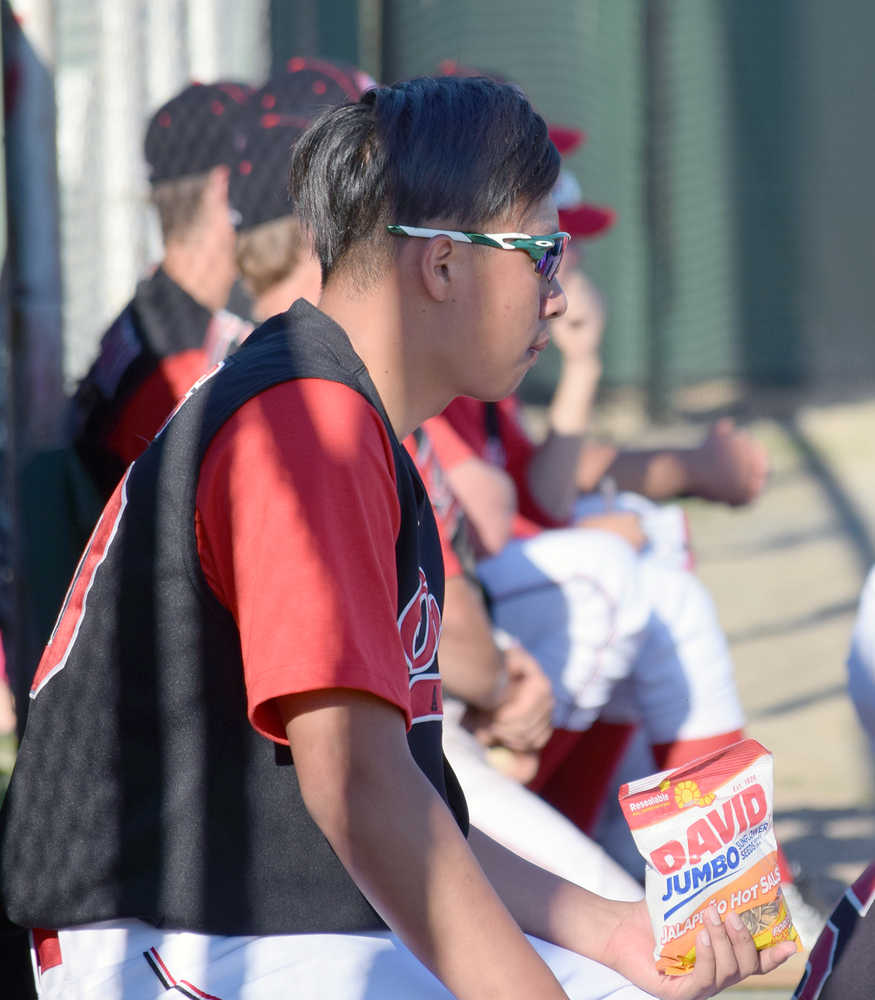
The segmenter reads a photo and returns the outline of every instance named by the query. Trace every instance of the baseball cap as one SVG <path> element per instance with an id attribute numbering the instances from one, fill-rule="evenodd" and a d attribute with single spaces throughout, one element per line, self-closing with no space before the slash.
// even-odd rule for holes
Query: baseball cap
<path id="1" fill-rule="evenodd" d="M 149 167 L 149 181 L 154 184 L 188 175 L 203 173 L 220 164 L 229 163 L 232 157 L 231 143 L 234 124 L 252 90 L 248 85 L 232 81 L 220 81 L 212 84 L 191 83 L 154 113 L 147 128 L 144 143 L 144 154 Z"/>
<path id="2" fill-rule="evenodd" d="M 569 155 L 578 149 L 586 140 L 587 136 L 583 130 L 569 126 L 548 124 L 548 134 L 561 156 Z"/>
<path id="3" fill-rule="evenodd" d="M 324 109 L 357 101 L 365 91 L 377 86 L 376 81 L 365 72 L 349 64 L 329 60 L 295 56 L 287 61 L 283 71 L 272 76 L 250 99 L 250 104 L 254 105 L 263 113 L 288 114 L 307 114 L 313 118 Z"/>
<path id="4" fill-rule="evenodd" d="M 282 71 L 269 78 L 264 85 L 250 95 L 244 112 L 235 123 L 233 139 L 234 154 L 229 185 L 229 200 L 236 229 L 243 231 L 294 212 L 287 191 L 287 179 L 290 150 L 300 135 L 317 115 L 326 108 L 357 101 L 363 92 L 377 84 L 368 74 L 349 64 L 305 57 L 291 57 Z"/>
<path id="5" fill-rule="evenodd" d="M 287 190 L 287 179 L 291 148 L 312 120 L 308 116 L 269 112 L 261 114 L 253 107 L 238 123 L 235 133 L 236 155 L 231 166 L 228 197 L 234 225 L 238 231 L 245 231 L 266 222 L 292 214 L 294 209 Z"/>
<path id="6" fill-rule="evenodd" d="M 568 170 L 562 169 L 553 190 L 553 197 L 558 209 L 560 229 L 574 238 L 594 237 L 602 234 L 612 227 L 617 215 L 612 209 L 588 203 L 583 201 L 581 188 L 575 176 Z"/>

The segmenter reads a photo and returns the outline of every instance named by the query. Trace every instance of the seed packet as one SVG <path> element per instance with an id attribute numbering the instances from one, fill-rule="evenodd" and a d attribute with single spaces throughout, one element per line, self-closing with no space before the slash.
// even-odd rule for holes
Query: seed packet
<path id="1" fill-rule="evenodd" d="M 681 975 L 691 971 L 695 964 L 695 937 L 704 924 L 707 908 L 714 902 L 722 919 L 735 910 L 752 934 L 758 951 L 784 940 L 793 940 L 802 948 L 783 894 L 773 822 L 773 756 L 754 739 L 746 739 L 674 769 L 622 785 L 619 792 L 621 807 L 638 849 L 646 861 L 646 898 L 656 942 L 654 956 L 658 968 L 665 973 Z"/>

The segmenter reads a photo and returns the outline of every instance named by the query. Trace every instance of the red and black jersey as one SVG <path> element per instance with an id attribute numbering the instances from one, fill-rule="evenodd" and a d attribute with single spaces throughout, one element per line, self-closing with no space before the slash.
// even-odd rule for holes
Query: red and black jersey
<path id="1" fill-rule="evenodd" d="M 55 927 L 133 917 L 161 926 L 235 935 L 376 929 L 382 922 L 340 863 L 303 804 L 292 760 L 270 699 L 281 692 L 333 686 L 366 687 L 404 712 L 412 756 L 467 831 L 465 799 L 442 754 L 440 683 L 436 658 L 443 590 L 440 546 L 427 495 L 409 457 L 395 437 L 370 378 L 342 330 L 317 310 L 302 301 L 258 329 L 235 355 L 197 384 L 144 454 L 129 467 L 94 530 L 35 678 L 28 725 L 0 818 L 0 901 L 9 920 L 22 926 Z M 362 449 L 370 455 L 374 525 L 358 515 L 362 502 L 318 485 L 342 482 Z M 321 393 L 359 416 L 356 430 L 325 420 L 326 406 L 307 407 Z M 278 532 L 294 533 L 300 558 L 290 557 Z M 269 478 L 258 474 L 273 453 L 282 457 Z M 357 624 L 374 618 L 373 635 Z"/>
<path id="2" fill-rule="evenodd" d="M 413 459 L 431 500 L 441 543 L 446 578 L 464 574 L 476 580 L 476 561 L 473 542 L 469 525 L 463 509 L 451 488 L 427 432 L 428 423 L 420 427 L 403 442 L 405 447 Z"/>
<path id="3" fill-rule="evenodd" d="M 831 913 L 823 930 L 809 953 L 804 974 L 790 1000 L 868 1000 L 872 995 L 875 982 L 875 951 L 873 939 L 875 932 L 875 862 L 872 862 L 844 893 Z"/>
<path id="4" fill-rule="evenodd" d="M 98 356 L 76 390 L 71 409 L 71 431 L 75 448 L 105 502 L 125 469 L 146 447 L 174 407 L 199 377 L 227 352 L 230 337 L 244 338 L 251 326 L 230 313 L 209 311 L 159 268 L 147 279 L 140 282 L 132 299 L 103 335 Z"/>

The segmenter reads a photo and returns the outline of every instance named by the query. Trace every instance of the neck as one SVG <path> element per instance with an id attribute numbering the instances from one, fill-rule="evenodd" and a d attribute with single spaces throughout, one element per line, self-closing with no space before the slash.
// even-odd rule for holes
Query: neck
<path id="1" fill-rule="evenodd" d="M 227 268 L 213 266 L 212 255 L 205 252 L 199 241 L 191 240 L 169 240 L 166 246 L 162 267 L 171 279 L 199 303 L 213 312 L 224 307 L 230 293 Z"/>
<path id="2" fill-rule="evenodd" d="M 426 419 L 442 411 L 455 394 L 443 383 L 428 351 L 429 333 L 425 326 L 423 314 L 409 298 L 402 295 L 393 274 L 366 292 L 353 291 L 340 277 L 330 280 L 320 299 L 319 308 L 344 329 L 357 354 L 361 357 L 378 392 L 397 437 L 401 441 Z"/>
<path id="3" fill-rule="evenodd" d="M 253 319 L 260 323 L 277 314 L 286 311 L 292 303 L 302 297 L 315 306 L 319 301 L 321 288 L 321 272 L 317 258 L 313 258 L 296 267 L 290 275 L 270 287 L 255 299 L 252 308 Z"/>

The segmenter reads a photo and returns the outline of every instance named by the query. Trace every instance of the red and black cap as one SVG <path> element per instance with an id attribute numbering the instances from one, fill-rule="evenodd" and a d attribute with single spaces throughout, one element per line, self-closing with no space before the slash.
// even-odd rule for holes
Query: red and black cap
<path id="1" fill-rule="evenodd" d="M 372 78 L 354 66 L 328 60 L 293 57 L 286 64 L 284 71 L 274 75 L 249 97 L 245 111 L 235 124 L 233 142 L 235 152 L 229 185 L 229 201 L 238 232 L 293 213 L 294 209 L 286 190 L 290 151 L 296 140 L 320 112 L 328 108 L 357 101 L 364 91 L 377 85 Z"/>
<path id="2" fill-rule="evenodd" d="M 368 74 L 354 66 L 340 62 L 303 57 L 292 57 L 287 62 L 283 71 L 272 76 L 265 85 L 253 94 L 249 104 L 255 105 L 261 113 L 288 114 L 307 114 L 314 117 L 324 109 L 357 101 L 365 91 L 378 85 Z"/>
<path id="3" fill-rule="evenodd" d="M 309 116 L 277 113 L 273 111 L 261 115 L 254 106 L 241 118 L 235 131 L 236 156 L 231 168 L 229 183 L 229 203 L 235 228 L 240 232 L 293 213 L 294 207 L 287 192 L 287 181 L 291 148 L 312 120 Z"/>
<path id="4" fill-rule="evenodd" d="M 229 164 L 233 156 L 232 143 L 234 125 L 252 90 L 250 86 L 232 81 L 222 81 L 211 84 L 192 83 L 157 110 L 150 120 L 144 142 L 144 155 L 150 169 L 149 178 L 152 184 L 206 172 L 219 164 Z"/>

